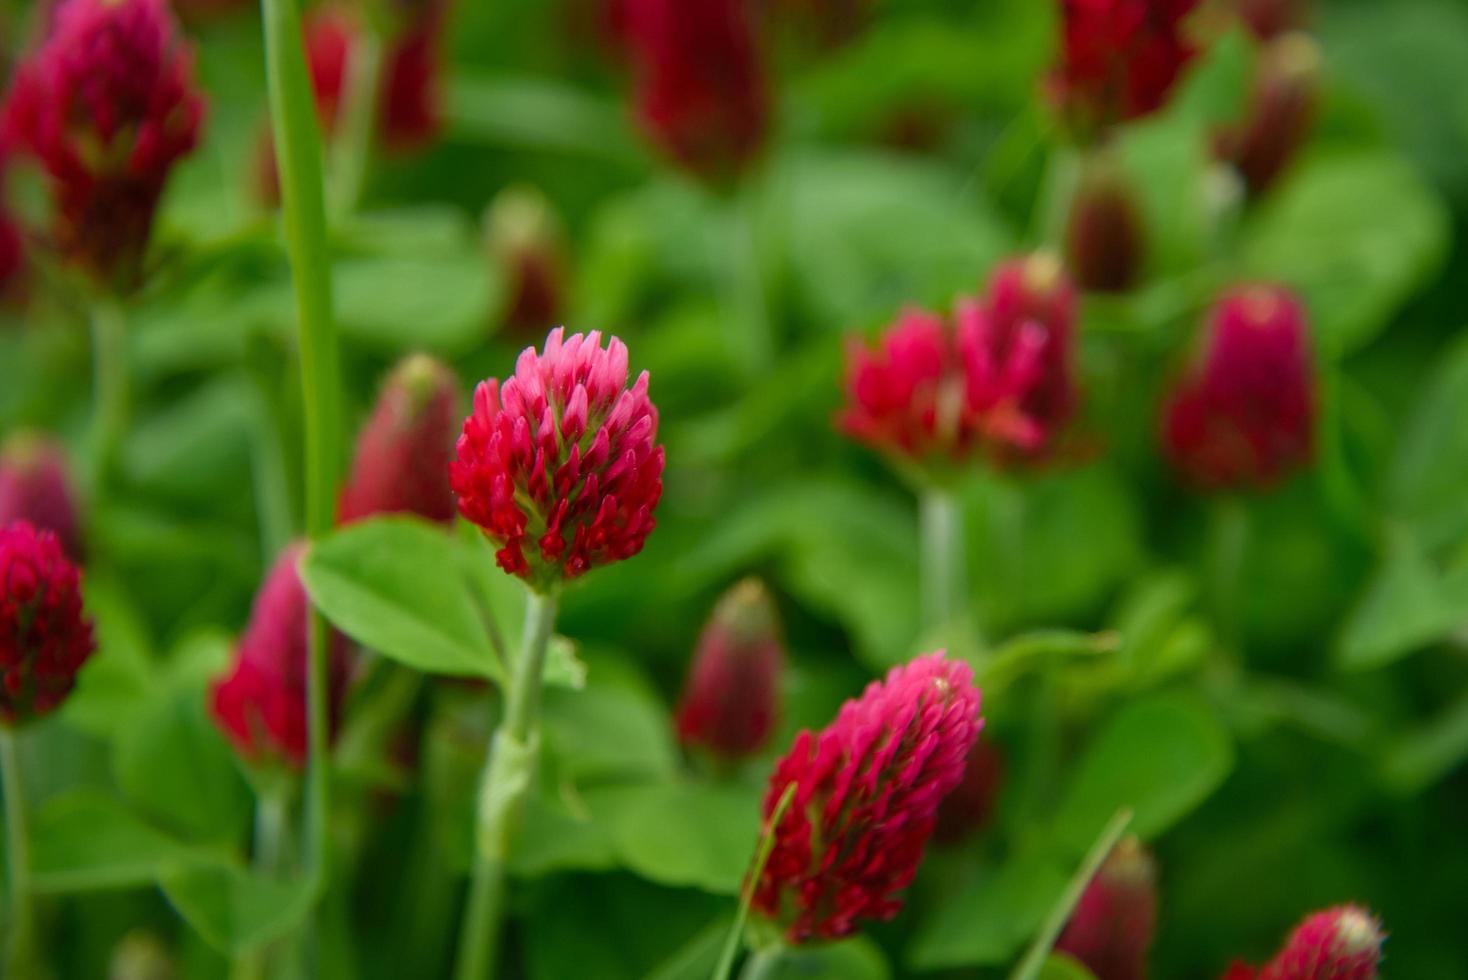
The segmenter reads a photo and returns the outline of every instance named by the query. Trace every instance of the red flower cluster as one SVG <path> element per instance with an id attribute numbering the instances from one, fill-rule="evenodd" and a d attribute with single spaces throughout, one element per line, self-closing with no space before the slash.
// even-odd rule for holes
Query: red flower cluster
<path id="1" fill-rule="evenodd" d="M 503 569 L 542 589 L 582 574 L 591 568 L 637 555 L 655 524 L 653 513 L 662 494 L 663 448 L 655 444 L 659 414 L 648 396 L 648 375 L 644 371 L 628 389 L 628 351 L 615 336 L 602 349 L 600 332 L 565 336 L 559 327 L 549 334 L 541 354 L 528 347 L 519 357 L 514 375 L 502 382 L 491 377 L 476 388 L 472 413 L 465 421 L 449 475 L 463 515 L 481 527 L 499 547 L 496 558 Z"/>
<path id="2" fill-rule="evenodd" d="M 305 764 L 308 750 L 307 709 L 308 599 L 297 570 L 305 545 L 296 542 L 278 557 L 255 599 L 250 621 L 238 644 L 232 670 L 212 686 L 210 708 L 215 723 L 246 761 L 278 761 L 298 770 Z M 327 662 L 329 715 L 333 731 L 345 693 L 350 666 L 344 638 L 333 631 Z"/>
<path id="3" fill-rule="evenodd" d="M 1061 111 L 1078 131 L 1091 136 L 1115 123 L 1146 115 L 1165 104 L 1179 75 L 1198 51 L 1186 35 L 1185 20 L 1199 4 L 1199 0 L 1062 0 L 1063 38 L 1061 61 L 1050 77 L 1048 89 Z"/>
<path id="4" fill-rule="evenodd" d="M 1319 91 L 1320 53 L 1315 41 L 1302 34 L 1287 34 L 1270 41 L 1260 54 L 1247 114 L 1239 126 L 1219 134 L 1215 148 L 1219 157 L 1231 163 L 1242 178 L 1250 195 L 1259 195 L 1272 183 L 1294 157 L 1309 134 L 1316 113 Z"/>
<path id="5" fill-rule="evenodd" d="M 19 66 L 6 110 L 6 130 L 16 149 L 38 159 L 55 187 L 53 235 L 58 252 L 106 287 L 124 289 L 136 283 L 157 204 L 172 164 L 196 146 L 206 106 L 193 80 L 193 53 L 179 33 L 164 0 L 66 0 L 56 11 L 50 35 L 35 53 Z"/>
<path id="6" fill-rule="evenodd" d="M 418 354 L 404 359 L 388 377 L 374 411 L 360 433 L 350 476 L 342 490 L 339 511 L 340 520 L 345 523 L 384 513 L 414 513 L 432 521 L 451 522 L 457 509 L 448 477 L 459 415 L 459 383 L 451 368 L 426 355 Z"/>
<path id="7" fill-rule="evenodd" d="M 1284 288 L 1258 285 L 1236 289 L 1216 303 L 1208 324 L 1203 357 L 1178 383 L 1166 404 L 1163 428 L 1164 452 L 1178 471 L 1193 484 L 1206 489 L 1261 489 L 1274 484 L 1309 461 L 1314 449 L 1315 394 L 1314 375 L 1305 312 L 1296 299 Z"/>
<path id="8" fill-rule="evenodd" d="M 1135 837 L 1129 837 L 1122 840 L 1108 857 L 1081 897 L 1055 948 L 1073 957 L 1088 967 L 1098 980 L 1145 980 L 1146 962 L 1155 932 L 1157 905 L 1154 862 Z"/>
<path id="9" fill-rule="evenodd" d="M 753 907 L 780 925 L 791 942 L 839 938 L 853 933 L 863 919 L 888 920 L 902 908 L 898 895 L 914 878 L 943 799 L 962 780 L 966 758 L 981 728 L 980 697 L 968 665 L 947 659 L 939 651 L 892 669 L 883 681 L 873 681 L 860 698 L 845 702 L 833 723 L 818 735 L 802 731 L 771 777 L 763 809 L 767 822 L 790 783 L 797 784 L 793 801 L 775 830 L 774 848 L 755 889 Z"/>
<path id="10" fill-rule="evenodd" d="M 0 527 L 0 724 L 13 727 L 44 715 L 58 707 L 74 687 L 77 674 L 96 648 L 91 624 L 83 615 L 80 573 L 66 557 L 56 535 L 19 520 Z"/>
<path id="11" fill-rule="evenodd" d="M 0 450 L 0 526 L 19 520 L 26 521 L 38 529 L 54 532 L 70 560 L 80 561 L 83 550 L 77 508 L 64 452 L 59 445 L 38 435 L 22 432 L 9 438 Z"/>
<path id="12" fill-rule="evenodd" d="M 683 745 L 704 747 L 726 758 L 741 758 L 755 754 L 765 747 L 777 721 L 779 706 L 779 684 L 785 659 L 776 610 L 767 589 L 757 579 L 748 579 L 734 586 L 722 597 L 701 634 L 676 716 L 677 730 Z"/>
<path id="13" fill-rule="evenodd" d="M 507 298 L 504 310 L 505 323 L 513 332 L 539 334 L 560 318 L 565 304 L 569 262 L 562 228 L 552 205 L 540 191 L 530 185 L 508 187 L 497 195 L 486 214 L 485 235 L 492 260 L 507 281 Z"/>
<path id="14" fill-rule="evenodd" d="M 967 299 L 959 301 L 954 331 L 937 315 L 918 310 L 906 310 L 873 350 L 858 342 L 849 346 L 847 362 L 847 405 L 837 418 L 839 429 L 872 447 L 921 464 L 941 460 L 958 462 L 979 449 L 1001 462 L 1038 458 L 1053 446 L 1056 437 L 1073 412 L 1077 399 L 1070 367 L 1075 304 L 1074 291 L 1053 257 L 1036 255 L 1000 265 L 984 300 Z"/>
<path id="15" fill-rule="evenodd" d="M 1353 905 L 1342 905 L 1309 916 L 1288 938 L 1283 949 L 1265 966 L 1257 970 L 1243 963 L 1235 963 L 1225 974 L 1223 980 L 1373 980 L 1377 977 L 1384 937 L 1379 922 L 1364 909 Z"/>
<path id="16" fill-rule="evenodd" d="M 770 102 L 750 4 L 745 0 L 627 0 L 622 27 L 635 65 L 637 115 L 643 129 L 658 148 L 683 167 L 704 178 L 723 180 L 735 176 L 762 151 L 769 126 Z"/>

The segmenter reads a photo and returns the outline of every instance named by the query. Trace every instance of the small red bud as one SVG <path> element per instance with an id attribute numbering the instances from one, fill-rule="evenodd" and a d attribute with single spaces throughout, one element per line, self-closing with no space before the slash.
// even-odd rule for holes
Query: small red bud
<path id="1" fill-rule="evenodd" d="M 456 508 L 447 473 L 457 433 L 460 407 L 459 382 L 450 368 L 425 354 L 413 354 L 403 360 L 389 375 L 372 414 L 360 433 L 351 473 L 343 488 L 338 513 L 343 524 L 377 514 L 412 513 L 433 521 L 452 522 Z"/>
<path id="2" fill-rule="evenodd" d="M 1146 248 L 1145 227 L 1130 181 L 1110 153 L 1103 151 L 1093 155 L 1085 164 L 1072 201 L 1065 231 L 1066 262 L 1081 287 L 1087 291 L 1117 293 L 1130 289 L 1140 279 Z"/>
<path id="3" fill-rule="evenodd" d="M 1055 947 L 1086 965 L 1099 980 L 1141 980 L 1147 975 L 1147 957 L 1154 937 L 1157 907 L 1155 863 L 1136 837 L 1126 837 L 1117 845 L 1087 887 Z"/>
<path id="4" fill-rule="evenodd" d="M 765 746 L 777 721 L 779 708 L 779 684 L 785 658 L 775 606 L 766 588 L 758 580 L 748 579 L 732 587 L 720 600 L 699 639 L 676 717 L 677 731 L 684 745 L 702 747 L 726 758 L 743 758 L 757 753 Z"/>
<path id="5" fill-rule="evenodd" d="M 1243 124 L 1219 134 L 1214 144 L 1219 157 L 1230 162 L 1240 174 L 1251 196 L 1257 196 L 1269 187 L 1294 157 L 1308 136 L 1315 117 L 1320 83 L 1319 73 L 1320 59 L 1318 45 L 1303 34 L 1287 34 L 1274 39 L 1261 52 L 1249 108 Z"/>
<path id="6" fill-rule="evenodd" d="M 568 274 L 567 250 L 562 227 L 552 205 L 538 189 L 527 185 L 517 185 L 501 191 L 490 205 L 485 218 L 485 238 L 493 260 L 506 279 L 507 293 L 504 317 L 506 325 L 517 334 L 541 334 L 560 321 L 564 311 Z"/>
<path id="7" fill-rule="evenodd" d="M 1378 921 L 1366 909 L 1352 905 L 1342 905 L 1308 916 L 1291 934 L 1278 954 L 1267 964 L 1257 971 L 1242 962 L 1232 964 L 1221 980 L 1376 980 L 1385 936 Z"/>
<path id="8" fill-rule="evenodd" d="M 11 728 L 48 714 L 63 702 L 75 685 L 76 675 L 96 649 L 92 624 L 83 615 L 80 572 L 64 554 L 58 538 L 49 530 L 39 530 L 21 519 L 0 526 L 0 725 Z"/>
<path id="9" fill-rule="evenodd" d="M 22 432 L 11 436 L 0 450 L 0 526 L 19 520 L 25 520 L 39 530 L 49 530 L 56 535 L 67 555 L 75 563 L 84 556 L 76 500 L 64 452 L 59 445 L 38 434 Z"/>

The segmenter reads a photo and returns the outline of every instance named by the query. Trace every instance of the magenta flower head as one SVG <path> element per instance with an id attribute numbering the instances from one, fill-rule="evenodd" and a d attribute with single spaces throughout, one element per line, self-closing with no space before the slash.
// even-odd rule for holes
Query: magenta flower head
<path id="1" fill-rule="evenodd" d="M 724 181 L 737 176 L 762 152 L 769 128 L 770 102 L 753 19 L 753 5 L 744 0 L 626 0 L 625 29 L 635 68 L 637 117 L 642 128 L 654 145 L 679 165 L 705 179 Z"/>
<path id="2" fill-rule="evenodd" d="M 38 434 L 23 431 L 10 437 L 0 449 L 0 526 L 22 519 L 38 529 L 54 533 L 71 561 L 80 561 L 83 556 L 82 537 L 75 494 L 64 451 L 58 444 Z"/>
<path id="3" fill-rule="evenodd" d="M 1164 453 L 1185 480 L 1204 490 L 1266 489 L 1309 462 L 1313 453 L 1316 406 L 1315 382 L 1306 315 L 1300 303 L 1283 287 L 1256 285 L 1234 289 L 1215 305 L 1207 323 L 1202 359 L 1180 379 L 1165 404 L 1162 436 Z"/>
<path id="4" fill-rule="evenodd" d="M 774 832 L 774 847 L 755 889 L 753 907 L 780 927 L 791 942 L 841 938 L 855 932 L 862 920 L 888 920 L 901 909 L 900 893 L 912 882 L 936 823 L 940 803 L 962 780 L 967 757 L 981 728 L 979 691 L 972 685 L 972 669 L 937 652 L 892 669 L 883 681 L 873 681 L 859 698 L 845 702 L 833 723 L 818 734 L 802 731 L 771 777 L 763 808 L 767 822 L 789 784 L 797 784 L 793 800 Z"/>
<path id="5" fill-rule="evenodd" d="M 38 159 L 54 187 L 53 243 L 60 254 L 107 289 L 126 289 L 137 283 L 157 204 L 172 165 L 197 145 L 206 105 L 193 80 L 193 52 L 178 31 L 165 0 L 65 0 L 56 11 L 49 36 L 17 70 L 6 113 L 6 129 L 17 150 Z"/>
<path id="6" fill-rule="evenodd" d="M 350 476 L 342 490 L 338 515 L 343 524 L 376 514 L 412 513 L 433 521 L 451 523 L 457 510 L 448 474 L 458 426 L 460 403 L 458 379 L 450 368 L 426 354 L 413 354 L 403 360 L 389 375 L 372 414 L 360 433 Z"/>
<path id="7" fill-rule="evenodd" d="M 1341 905 L 1313 914 L 1304 920 L 1288 938 L 1282 950 L 1262 969 L 1256 970 L 1243 963 L 1235 963 L 1225 975 L 1225 980 L 1376 980 L 1381 957 L 1381 947 L 1385 937 L 1379 921 L 1363 908 L 1353 905 Z"/>
<path id="8" fill-rule="evenodd" d="M 1135 837 L 1126 837 L 1118 844 L 1088 885 L 1056 945 L 1056 950 L 1068 954 L 1088 967 L 1098 980 L 1144 980 L 1147 974 L 1147 958 L 1154 937 L 1157 908 L 1155 863 Z"/>
<path id="9" fill-rule="evenodd" d="M 92 624 L 84 617 L 80 573 L 64 553 L 57 537 L 22 520 L 0 526 L 0 724 L 12 728 L 47 714 L 59 706 L 75 686 L 76 675 L 96 649 Z"/>
<path id="10" fill-rule="evenodd" d="M 1049 94 L 1072 128 L 1083 137 L 1094 137 L 1113 124 L 1147 115 L 1165 104 L 1181 72 L 1198 51 L 1185 32 L 1187 18 L 1199 4 L 1199 0 L 1062 0 L 1063 34 L 1060 61 L 1048 79 Z"/>
<path id="11" fill-rule="evenodd" d="M 1269 42 L 1260 55 L 1250 102 L 1242 124 L 1219 134 L 1215 146 L 1218 156 L 1231 163 L 1243 180 L 1250 195 L 1257 196 L 1267 189 L 1293 159 L 1308 136 L 1315 117 L 1320 87 L 1320 57 L 1318 45 L 1304 34 L 1286 34 Z"/>
<path id="12" fill-rule="evenodd" d="M 989 739 L 977 739 L 968 756 L 962 780 L 943 801 L 939 809 L 935 838 L 940 844 L 956 844 L 983 830 L 993 816 L 1004 781 L 1005 765 L 1003 756 Z"/>
<path id="13" fill-rule="evenodd" d="M 664 449 L 656 444 L 658 414 L 649 397 L 646 371 L 628 388 L 628 348 L 614 336 L 603 349 L 599 331 L 565 337 L 562 327 L 550 332 L 541 354 L 528 347 L 519 357 L 514 374 L 502 383 L 494 377 L 478 384 L 449 472 L 462 516 L 481 527 L 498 547 L 497 562 L 541 591 L 600 566 L 637 555 L 655 525 L 653 514 L 661 496 Z"/>
<path id="14" fill-rule="evenodd" d="M 785 657 L 775 605 L 763 583 L 751 578 L 738 583 L 720 599 L 700 637 L 676 716 L 677 733 L 683 745 L 701 747 L 723 757 L 734 759 L 755 755 L 765 747 L 778 720 L 781 676 Z"/>
<path id="15" fill-rule="evenodd" d="M 1092 155 L 1085 164 L 1068 212 L 1064 236 L 1066 263 L 1082 289 L 1093 292 L 1118 293 L 1129 289 L 1140 279 L 1146 251 L 1145 225 L 1130 181 L 1117 160 L 1104 151 Z"/>
<path id="16" fill-rule="evenodd" d="M 493 263 L 507 282 L 507 296 L 504 311 L 504 323 L 517 334 L 533 333 L 537 335 L 559 319 L 566 304 L 569 262 L 563 228 L 552 205 L 538 189 L 528 185 L 507 187 L 495 197 L 485 216 L 485 240 Z"/>
<path id="17" fill-rule="evenodd" d="M 308 748 L 307 725 L 307 663 L 309 602 L 297 568 L 305 547 L 298 542 L 286 548 L 277 559 L 256 596 L 249 623 L 239 641 L 231 671 L 213 684 L 209 709 L 215 723 L 247 762 L 278 765 L 298 770 L 305 765 Z M 327 659 L 329 716 L 334 733 L 351 669 L 344 637 L 333 631 Z"/>

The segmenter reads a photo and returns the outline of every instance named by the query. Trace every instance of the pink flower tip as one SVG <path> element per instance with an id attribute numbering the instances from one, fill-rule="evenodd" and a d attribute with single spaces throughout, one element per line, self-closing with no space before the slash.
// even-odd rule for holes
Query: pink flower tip
<path id="1" fill-rule="evenodd" d="M 1234 963 L 1224 975 L 1224 980 L 1376 980 L 1381 959 L 1381 948 L 1386 936 L 1379 921 L 1361 906 L 1346 904 L 1309 915 L 1290 935 L 1281 950 L 1268 964 L 1257 971 L 1243 962 Z"/>
<path id="2" fill-rule="evenodd" d="M 962 781 L 967 757 L 981 728 L 980 697 L 967 664 L 947 659 L 941 651 L 893 668 L 882 681 L 873 681 L 860 697 L 847 701 L 829 726 L 817 734 L 803 730 L 772 773 L 762 811 L 767 822 L 789 785 L 796 784 L 793 801 L 774 830 L 774 847 L 754 891 L 753 909 L 777 924 L 792 943 L 841 938 L 855 932 L 863 920 L 887 920 L 903 906 L 899 895 L 913 882 L 943 799 Z"/>
<path id="3" fill-rule="evenodd" d="M 84 617 L 80 571 L 66 556 L 56 535 L 20 519 L 0 526 L 0 725 L 15 727 L 45 715 L 59 707 L 75 686 L 76 675 L 96 649 L 92 623 Z"/>
<path id="4" fill-rule="evenodd" d="M 737 759 L 756 754 L 765 747 L 778 720 L 781 677 L 785 655 L 775 603 L 763 583 L 751 577 L 733 586 L 719 601 L 700 636 L 675 719 L 679 738 L 685 746 L 698 746 L 726 758 Z"/>
<path id="5" fill-rule="evenodd" d="M 637 555 L 655 526 L 653 514 L 661 497 L 665 450 L 656 444 L 658 413 L 649 397 L 646 371 L 629 387 L 627 346 L 613 336 L 603 348 L 601 332 L 566 336 L 560 327 L 550 333 L 541 352 L 529 347 L 519 355 L 514 374 L 502 381 L 491 377 L 478 385 L 448 473 L 462 515 L 482 528 L 498 548 L 498 565 L 542 590 L 599 566 Z"/>

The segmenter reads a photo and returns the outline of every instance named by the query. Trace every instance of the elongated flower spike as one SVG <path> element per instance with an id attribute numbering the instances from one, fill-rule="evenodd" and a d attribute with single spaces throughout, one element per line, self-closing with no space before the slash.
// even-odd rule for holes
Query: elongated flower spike
<path id="1" fill-rule="evenodd" d="M 1088 967 L 1098 980 L 1144 980 L 1147 974 L 1147 958 L 1154 937 L 1157 907 L 1155 866 L 1151 857 L 1134 836 L 1122 840 L 1108 857 L 1081 897 L 1055 948 L 1070 955 Z"/>
<path id="2" fill-rule="evenodd" d="M 641 127 L 651 142 L 669 158 L 697 176 L 718 182 L 734 178 L 759 156 L 764 147 L 769 130 L 770 100 L 752 12 L 753 6 L 744 0 L 625 0 L 622 27 L 634 65 L 636 114 Z"/>
<path id="3" fill-rule="evenodd" d="M 831 725 L 818 734 L 802 731 L 771 777 L 762 812 L 767 822 L 789 784 L 796 784 L 794 801 L 774 830 L 774 847 L 754 890 L 753 909 L 773 922 L 791 943 L 847 937 L 865 920 L 889 920 L 902 908 L 900 893 L 913 881 L 936 822 L 939 804 L 962 780 L 966 758 L 982 726 L 979 691 L 972 684 L 972 669 L 937 652 L 893 668 L 882 681 L 873 681 L 860 697 L 846 702 Z"/>
<path id="4" fill-rule="evenodd" d="M 1385 938 L 1380 922 L 1361 906 L 1341 905 L 1314 914 L 1306 918 L 1287 939 L 1283 948 L 1268 964 L 1257 970 L 1242 962 L 1234 963 L 1223 976 L 1223 980 L 1376 980 L 1381 959 L 1381 948 Z"/>
<path id="5" fill-rule="evenodd" d="M 340 521 L 352 522 L 378 513 L 413 513 L 430 520 L 451 523 L 457 508 L 448 476 L 461 411 L 458 381 L 450 367 L 422 353 L 406 357 L 389 375 L 372 414 L 360 433 L 350 476 L 343 488 L 340 505 Z"/>
<path id="6" fill-rule="evenodd" d="M 1179 76 L 1198 51 L 1186 32 L 1186 22 L 1200 0 L 1062 0 L 1063 32 L 1060 61 L 1046 83 L 1050 97 L 1075 133 L 1089 142 L 1113 124 L 1145 116 L 1165 105 Z"/>
<path id="7" fill-rule="evenodd" d="M 48 37 L 18 68 L 6 111 L 6 130 L 15 150 L 40 162 L 53 188 L 52 244 L 61 256 L 106 289 L 125 290 L 137 284 L 157 205 L 172 166 L 197 145 L 206 105 L 194 82 L 192 49 L 180 34 L 164 0 L 66 0 L 57 8 Z"/>
<path id="8" fill-rule="evenodd" d="M 1315 380 L 1305 313 L 1299 302 L 1282 287 L 1257 285 L 1234 289 L 1216 304 L 1207 322 L 1202 359 L 1181 378 L 1166 402 L 1162 435 L 1164 453 L 1184 479 L 1203 490 L 1266 489 L 1309 462 L 1314 450 Z"/>
<path id="9" fill-rule="evenodd" d="M 785 658 L 775 605 L 764 585 L 756 579 L 746 579 L 729 590 L 719 601 L 700 637 L 676 716 L 677 731 L 684 746 L 699 746 L 725 758 L 736 759 L 756 754 L 766 746 L 778 718 L 781 675 Z"/>
<path id="10" fill-rule="evenodd" d="M 658 414 L 649 397 L 646 371 L 628 388 L 628 350 L 615 336 L 603 348 L 601 332 L 565 336 L 562 327 L 550 332 L 541 353 L 530 347 L 520 354 L 514 374 L 502 382 L 493 378 L 479 383 L 449 471 L 461 515 L 481 527 L 498 547 L 498 565 L 542 591 L 597 567 L 637 555 L 655 524 L 653 514 L 661 496 L 664 449 L 656 444 Z"/>
<path id="11" fill-rule="evenodd" d="M 74 562 L 82 560 L 83 550 L 80 521 L 74 490 L 64 451 L 58 444 L 38 434 L 22 432 L 11 436 L 0 448 L 0 526 L 19 520 L 25 520 L 39 530 L 48 530 L 56 535 L 68 557 Z"/>
<path id="12" fill-rule="evenodd" d="M 265 766 L 278 765 L 300 771 L 307 759 L 307 661 L 309 601 L 297 570 L 305 545 L 299 541 L 284 550 L 273 565 L 255 599 L 249 623 L 236 648 L 234 662 L 228 674 L 215 682 L 211 690 L 209 709 L 214 722 L 244 760 Z M 344 637 L 333 631 L 327 659 L 327 696 L 331 732 L 335 731 L 351 668 Z"/>
<path id="13" fill-rule="evenodd" d="M 1232 164 L 1243 180 L 1250 195 L 1257 196 L 1269 187 L 1292 160 L 1308 136 L 1315 117 L 1319 92 L 1320 53 L 1315 41 L 1303 34 L 1286 34 L 1271 40 L 1260 54 L 1252 94 L 1245 118 L 1239 126 L 1220 133 L 1215 141 L 1217 155 Z"/>
<path id="14" fill-rule="evenodd" d="M 83 614 L 80 573 L 64 553 L 57 537 L 49 531 L 37 529 L 25 521 L 13 521 L 0 528 L 0 725 L 13 728 L 56 710 L 73 689 L 77 674 L 95 650 L 93 627 Z"/>

